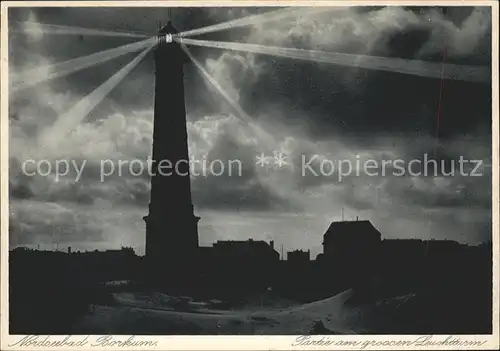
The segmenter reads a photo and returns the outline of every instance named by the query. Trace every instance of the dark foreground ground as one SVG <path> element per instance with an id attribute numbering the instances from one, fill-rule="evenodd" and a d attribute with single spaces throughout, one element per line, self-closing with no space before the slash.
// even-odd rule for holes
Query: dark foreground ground
<path id="1" fill-rule="evenodd" d="M 449 260 L 445 263 L 428 265 L 411 270 L 379 272 L 363 278 L 350 286 L 335 284 L 335 276 L 324 275 L 321 280 L 330 283 L 319 286 L 297 283 L 284 288 L 271 287 L 258 291 L 239 291 L 229 285 L 206 294 L 200 288 L 188 296 L 152 288 L 140 283 L 140 259 L 130 262 L 130 267 L 116 266 L 114 270 L 105 269 L 103 261 L 93 266 L 68 264 L 62 253 L 57 258 L 30 253 L 23 253 L 10 256 L 10 333 L 17 334 L 178 334 L 182 335 L 221 334 L 473 334 L 492 334 L 492 300 L 491 259 L 486 255 L 480 254 L 463 259 Z M 117 277 L 111 283 L 109 276 Z"/>

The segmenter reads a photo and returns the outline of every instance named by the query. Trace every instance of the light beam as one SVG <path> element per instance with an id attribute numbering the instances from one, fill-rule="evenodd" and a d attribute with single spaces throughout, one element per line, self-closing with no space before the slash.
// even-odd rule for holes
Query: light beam
<path id="1" fill-rule="evenodd" d="M 243 110 L 239 104 L 228 95 L 220 85 L 208 72 L 198 60 L 194 57 L 190 51 L 185 45 L 181 44 L 182 47 L 191 60 L 201 73 L 205 81 L 211 84 L 217 91 L 228 103 L 237 113 L 246 126 L 250 127 L 254 132 L 259 139 L 259 141 L 265 142 L 267 146 L 273 145 L 273 137 L 268 133 L 258 126 L 248 114 Z"/>
<path id="2" fill-rule="evenodd" d="M 177 35 L 179 37 L 185 37 L 211 33 L 228 29 L 238 28 L 248 26 L 252 26 L 265 23 L 271 21 L 275 21 L 279 20 L 302 13 L 309 14 L 316 12 L 321 12 L 340 8 L 336 7 L 327 7 L 323 8 L 313 7 L 289 7 L 260 14 L 252 15 L 205 27 L 182 32 Z"/>
<path id="3" fill-rule="evenodd" d="M 310 50 L 293 48 L 275 47 L 256 44 L 248 44 L 233 42 L 198 40 L 186 38 L 175 38 L 175 41 L 188 45 L 254 53 L 287 58 L 340 65 L 344 66 L 400 73 L 432 78 L 439 78 L 475 82 L 490 82 L 491 78 L 489 67 L 451 64 L 444 64 L 426 61 L 352 54 L 327 52 L 318 50 Z"/>
<path id="4" fill-rule="evenodd" d="M 154 46 L 154 44 L 146 49 L 130 62 L 80 101 L 68 111 L 59 117 L 55 123 L 47 130 L 42 133 L 39 137 L 39 146 L 57 146 L 58 141 L 62 138 L 66 137 L 107 95 L 113 89 L 134 69 Z"/>
<path id="5" fill-rule="evenodd" d="M 56 78 L 65 76 L 86 68 L 108 61 L 126 54 L 141 50 L 156 43 L 155 37 L 138 42 L 125 45 L 115 48 L 102 51 L 89 55 L 50 65 L 43 66 L 21 72 L 12 76 L 12 92 L 16 92 L 35 85 L 42 82 Z"/>
<path id="6" fill-rule="evenodd" d="M 9 29 L 9 32 L 32 33 L 37 33 L 41 32 L 45 34 L 64 35 L 74 35 L 97 36 L 124 37 L 135 38 L 145 38 L 150 36 L 142 33 L 124 32 L 119 32 L 97 29 L 92 29 L 80 27 L 57 25 L 23 21 L 13 21 L 23 26 L 20 28 L 15 28 Z"/>
<path id="7" fill-rule="evenodd" d="M 187 47 L 181 43 L 181 46 L 202 75 L 202 76 L 206 82 L 211 84 L 217 91 L 234 109 L 237 113 L 239 118 L 246 126 L 251 128 L 264 150 L 270 150 L 277 151 L 277 147 L 279 147 L 276 142 L 277 139 L 283 139 L 283 135 L 273 135 L 262 128 L 242 109 L 240 105 L 228 95 L 214 77 L 212 77 L 199 61 L 195 58 Z M 327 160 L 326 156 L 320 153 L 318 155 L 318 148 L 316 144 L 308 141 L 304 148 L 310 152 L 317 155 L 319 161 Z"/>

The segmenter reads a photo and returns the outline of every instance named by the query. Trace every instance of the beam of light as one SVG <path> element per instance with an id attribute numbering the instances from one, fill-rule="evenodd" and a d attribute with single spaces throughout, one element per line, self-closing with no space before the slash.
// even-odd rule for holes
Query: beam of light
<path id="1" fill-rule="evenodd" d="M 249 44 L 233 42 L 198 40 L 186 38 L 175 38 L 175 41 L 188 45 L 254 53 L 287 58 L 340 65 L 345 66 L 407 74 L 424 77 L 448 79 L 475 82 L 490 82 L 491 78 L 489 67 L 451 64 L 443 64 L 435 62 L 397 58 L 382 57 L 363 55 L 339 53 L 292 48 L 276 47 L 254 44 Z"/>
<path id="2" fill-rule="evenodd" d="M 43 66 L 32 69 L 13 75 L 12 80 L 12 92 L 16 92 L 23 89 L 27 88 L 42 82 L 56 78 L 65 76 L 86 68 L 108 61 L 126 54 L 141 50 L 156 43 L 156 38 L 150 38 L 139 42 L 125 45 L 111 49 L 105 50 L 89 55 L 50 65 Z"/>
<path id="3" fill-rule="evenodd" d="M 211 33 L 228 29 L 239 28 L 241 27 L 257 25 L 272 21 L 282 20 L 291 16 L 303 14 L 309 14 L 315 12 L 322 12 L 327 11 L 330 9 L 339 9 L 336 7 L 319 8 L 317 7 L 289 7 L 260 14 L 252 15 L 205 27 L 182 32 L 177 35 L 179 37 L 185 37 Z"/>
<path id="4" fill-rule="evenodd" d="M 152 48 L 153 44 L 142 52 L 130 62 L 80 101 L 68 111 L 60 116 L 54 124 L 47 130 L 42 133 L 39 138 L 39 146 L 57 146 L 58 141 L 65 137 L 92 111 L 108 94 L 114 88 L 135 68 Z"/>
<path id="5" fill-rule="evenodd" d="M 228 103 L 237 113 L 242 121 L 246 126 L 251 128 L 254 132 L 259 141 L 266 143 L 267 146 L 273 145 L 274 138 L 269 133 L 265 131 L 257 125 L 249 115 L 243 110 L 239 104 L 228 95 L 217 81 L 208 72 L 203 66 L 192 54 L 186 46 L 181 44 L 182 47 L 191 60 L 198 69 L 205 81 L 211 84 L 217 91 Z"/>
<path id="6" fill-rule="evenodd" d="M 21 25 L 23 27 L 9 29 L 9 32 L 20 33 L 38 33 L 60 35 L 74 35 L 97 36 L 119 37 L 140 38 L 145 38 L 149 36 L 148 34 L 129 32 L 119 32 L 97 29 L 92 29 L 80 27 L 47 24 L 35 22 L 21 21 L 12 21 Z"/>
<path id="7" fill-rule="evenodd" d="M 255 123 L 255 121 L 242 109 L 240 105 L 228 95 L 214 77 L 212 77 L 199 61 L 195 58 L 187 47 L 181 43 L 181 46 L 202 75 L 205 81 L 213 86 L 217 91 L 234 109 L 238 114 L 244 125 L 251 128 L 261 145 L 265 149 L 276 151 L 276 138 L 283 138 L 283 135 L 273 135 L 265 130 Z M 318 154 L 318 148 L 316 144 L 308 141 L 306 147 L 309 152 L 316 155 L 319 161 L 328 160 L 326 155 Z"/>
<path id="8" fill-rule="evenodd" d="M 440 86 L 439 89 L 439 94 L 437 110 L 436 119 L 436 140 L 438 141 L 435 146 L 434 153 L 434 157 L 436 160 L 437 156 L 437 150 L 439 143 L 439 133 L 440 119 L 442 107 L 444 79 L 443 78 L 441 74 Z M 446 42 L 445 42 L 443 47 L 442 54 L 442 67 L 444 68 L 445 61 L 446 57 Z M 442 72 L 443 74 L 443 70 L 442 68 Z"/>

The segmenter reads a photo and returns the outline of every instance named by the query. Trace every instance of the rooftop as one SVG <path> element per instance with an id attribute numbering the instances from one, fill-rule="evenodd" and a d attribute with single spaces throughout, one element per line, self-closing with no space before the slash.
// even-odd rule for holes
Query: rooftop
<path id="1" fill-rule="evenodd" d="M 362 235 L 376 233 L 380 239 L 381 235 L 380 233 L 369 220 L 355 220 L 353 221 L 342 221 L 332 222 L 324 235 L 325 238 L 334 235 L 332 234 L 339 235 L 337 234 Z"/>

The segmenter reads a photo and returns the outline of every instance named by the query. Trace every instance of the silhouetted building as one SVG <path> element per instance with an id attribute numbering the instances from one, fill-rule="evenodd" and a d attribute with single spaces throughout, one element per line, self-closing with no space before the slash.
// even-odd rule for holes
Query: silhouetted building
<path id="1" fill-rule="evenodd" d="M 36 250 L 23 247 L 18 247 L 10 251 L 10 258 L 15 261 L 33 262 L 37 269 L 46 266 L 47 271 L 69 271 L 74 268 L 73 273 L 83 279 L 87 276 L 99 281 L 111 279 L 130 279 L 135 271 L 141 260 L 135 253 L 134 249 L 130 247 L 122 247 L 121 249 L 101 251 L 96 250 L 81 252 L 72 252 L 69 247 L 67 252 L 63 251 Z"/>
<path id="2" fill-rule="evenodd" d="M 437 254 L 442 255 L 444 254 L 456 252 L 462 244 L 458 243 L 457 241 L 444 239 L 444 240 L 437 239 L 434 239 L 426 241 L 427 249 L 426 251 L 427 255 Z"/>
<path id="3" fill-rule="evenodd" d="M 223 294 L 233 295 L 235 291 L 239 291 L 243 294 L 247 294 L 251 291 L 265 289 L 272 285 L 275 279 L 280 259 L 279 253 L 274 249 L 274 240 L 269 243 L 263 241 L 250 239 L 248 240 L 235 241 L 231 240 L 214 242 L 213 246 L 203 247 L 199 247 L 200 259 L 200 265 L 198 269 L 195 273 L 197 276 L 197 284 L 207 290 L 216 290 Z"/>
<path id="4" fill-rule="evenodd" d="M 381 241 L 381 233 L 374 227 L 370 221 L 363 220 L 361 221 L 346 221 L 332 222 L 324 236 L 323 245 L 324 256 L 340 258 L 358 256 L 369 253 L 378 248 L 378 245 Z"/>
<path id="5" fill-rule="evenodd" d="M 378 258 L 376 263 L 377 269 L 387 275 L 393 275 L 404 276 L 411 280 L 415 280 L 419 278 L 427 255 L 428 247 L 428 242 L 420 239 L 384 239 L 381 243 L 378 254 Z"/>
<path id="6" fill-rule="evenodd" d="M 198 231 L 197 226 L 199 217 L 195 216 L 191 198 L 191 191 L 184 91 L 183 72 L 183 66 L 189 59 L 178 43 L 172 41 L 172 34 L 179 33 L 169 21 L 166 26 L 160 29 L 158 36 L 158 44 L 154 52 L 155 66 L 155 90 L 153 146 L 151 189 L 149 212 L 144 218 L 146 225 L 146 256 L 150 272 L 159 275 L 158 278 L 163 279 L 167 269 L 172 282 L 172 275 L 187 275 L 186 268 L 193 266 L 193 260 L 198 251 Z"/>
<path id="7" fill-rule="evenodd" d="M 393 262 L 397 261 L 401 264 L 408 262 L 416 262 L 435 255 L 442 256 L 455 253 L 460 249 L 460 244 L 458 242 L 451 240 L 439 240 L 433 239 L 429 240 L 413 239 L 385 239 L 381 242 L 380 249 L 380 255 L 381 259 L 385 260 L 389 265 Z"/>
<path id="8" fill-rule="evenodd" d="M 287 253 L 287 261 L 288 261 L 293 264 L 306 264 L 310 262 L 310 251 L 296 250 L 288 252 Z"/>
<path id="9" fill-rule="evenodd" d="M 391 257 L 395 259 L 402 260 L 407 259 L 411 257 L 425 257 L 428 247 L 428 242 L 420 239 L 385 239 L 381 241 L 380 249 L 381 255 L 385 257 Z"/>
<path id="10" fill-rule="evenodd" d="M 332 222 L 324 236 L 323 244 L 324 248 L 324 254 L 322 258 L 323 268 L 332 275 L 346 286 L 350 286 L 366 282 L 366 277 L 374 271 L 381 239 L 381 233 L 368 221 L 344 221 Z"/>
<path id="11" fill-rule="evenodd" d="M 273 246 L 274 242 L 272 241 L 268 244 L 267 242 L 250 239 L 246 241 L 218 241 L 213 244 L 213 254 L 218 259 L 229 260 L 235 262 L 244 260 L 243 261 L 256 263 L 261 262 L 268 262 L 279 261 L 279 253 L 275 251 Z"/>
<path id="12" fill-rule="evenodd" d="M 218 241 L 214 243 L 212 247 L 200 247 L 200 255 L 202 264 L 199 267 L 200 279 L 201 284 L 215 288 L 230 291 L 226 289 L 241 290 L 245 293 L 251 290 L 266 288 L 272 285 L 280 259 L 279 253 L 274 248 L 274 241 L 268 242 L 250 239 L 246 241 Z"/>

